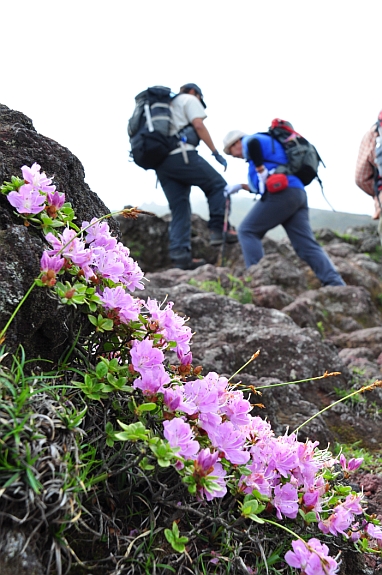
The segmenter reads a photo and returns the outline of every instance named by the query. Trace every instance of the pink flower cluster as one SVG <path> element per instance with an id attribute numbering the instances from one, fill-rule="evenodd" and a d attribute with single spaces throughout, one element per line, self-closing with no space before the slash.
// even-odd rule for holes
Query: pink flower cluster
<path id="1" fill-rule="evenodd" d="M 65 196 L 55 191 L 55 186 L 51 184 L 52 180 L 46 177 L 44 172 L 40 173 L 41 166 L 35 163 L 30 167 L 24 166 L 21 168 L 25 184 L 20 187 L 18 191 L 11 191 L 7 196 L 9 203 L 21 214 L 26 215 L 37 214 L 44 210 L 46 206 L 53 206 L 57 208 L 61 207 L 65 201 Z"/>
<path id="2" fill-rule="evenodd" d="M 82 223 L 83 238 L 77 236 L 74 230 L 67 228 L 60 234 L 47 233 L 46 238 L 53 248 L 45 252 L 51 257 L 65 258 L 69 262 L 79 267 L 87 281 L 99 277 L 110 280 L 115 283 L 121 283 L 127 289 L 131 291 L 144 288 L 142 283 L 143 273 L 136 262 L 130 256 L 129 249 L 111 235 L 108 224 L 99 222 L 95 217 L 90 223 L 86 222 Z M 114 288 L 110 288 L 104 297 L 101 293 L 101 301 L 105 300 L 105 307 L 110 307 L 112 300 L 116 299 L 118 304 L 123 304 L 122 316 L 131 314 L 127 300 L 120 300 L 120 289 L 115 297 L 113 293 Z"/>
<path id="3" fill-rule="evenodd" d="M 150 315 L 151 320 L 157 323 L 156 333 L 161 333 L 166 341 L 172 341 L 176 342 L 176 349 L 179 359 L 184 363 L 191 363 L 192 358 L 189 354 L 190 350 L 190 342 L 192 335 L 191 329 L 185 325 L 186 320 L 177 314 L 172 310 L 173 302 L 168 302 L 166 306 L 162 309 L 156 300 L 151 300 L 150 297 L 144 305 Z"/>
<path id="4" fill-rule="evenodd" d="M 329 551 L 328 547 L 315 538 L 311 538 L 307 543 L 301 540 L 293 541 L 292 543 L 293 551 L 288 551 L 285 556 L 286 561 L 290 566 L 301 570 L 304 575 L 334 575 L 338 572 L 339 566 L 335 559 L 332 558 L 328 555 Z"/>
<path id="5" fill-rule="evenodd" d="M 328 452 L 317 450 L 318 442 L 299 442 L 295 434 L 275 437 L 268 422 L 250 414 L 252 407 L 241 391 L 229 384 L 227 379 L 211 371 L 205 377 L 183 383 L 173 380 L 156 388 L 156 393 L 163 393 L 163 401 L 167 419 L 164 423 L 164 436 L 182 459 L 193 463 L 193 476 L 196 482 L 198 497 L 209 500 L 224 496 L 227 491 L 227 464 L 246 466 L 247 472 L 241 476 L 238 482 L 239 491 L 251 495 L 255 490 L 269 499 L 279 520 L 296 518 L 300 509 L 314 512 L 320 529 L 325 534 L 339 535 L 356 540 L 362 535 L 379 542 L 382 535 L 382 529 L 376 525 L 368 523 L 357 529 L 356 516 L 364 513 L 361 506 L 362 494 L 351 494 L 336 503 L 334 507 L 330 506 L 324 472 L 336 462 Z M 311 539 L 307 544 L 299 540 L 293 543 L 293 552 L 288 552 L 286 559 L 290 566 L 301 569 L 304 574 L 335 574 L 338 568 L 336 560 L 328 556 L 328 548 L 316 539 Z M 341 461 L 343 468 L 354 469 L 361 464 L 361 460 L 350 460 L 348 464 L 342 456 Z M 178 461 L 176 467 L 181 471 L 185 465 Z M 202 449 L 206 444 L 206 435 L 210 446 Z"/>

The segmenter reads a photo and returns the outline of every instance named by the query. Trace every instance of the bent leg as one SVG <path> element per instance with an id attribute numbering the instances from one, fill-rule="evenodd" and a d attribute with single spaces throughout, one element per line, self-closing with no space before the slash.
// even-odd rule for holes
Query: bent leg
<path id="1" fill-rule="evenodd" d="M 283 224 L 287 234 L 298 256 L 310 266 L 323 285 L 339 286 L 346 285 L 342 278 L 336 269 L 328 256 L 316 240 L 310 225 L 308 207 L 306 202 L 300 209 Z"/>
<path id="2" fill-rule="evenodd" d="M 205 193 L 209 208 L 209 220 L 208 225 L 209 229 L 222 231 L 224 222 L 225 202 L 224 189 L 227 184 L 223 177 L 205 160 L 196 152 L 189 153 L 190 166 L 193 171 L 189 180 L 190 185 L 198 186 Z"/>
<path id="3" fill-rule="evenodd" d="M 258 200 L 242 222 L 238 230 L 239 239 L 243 252 L 246 267 L 256 264 L 262 258 L 264 254 L 261 240 L 268 231 L 281 224 L 293 215 L 303 202 L 304 196 L 300 193 L 305 191 L 292 188 L 287 189 L 275 194 L 266 193 L 261 200 Z"/>

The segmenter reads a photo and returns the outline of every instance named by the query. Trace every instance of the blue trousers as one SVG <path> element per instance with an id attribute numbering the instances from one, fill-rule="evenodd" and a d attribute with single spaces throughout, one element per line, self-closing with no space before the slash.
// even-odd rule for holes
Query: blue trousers
<path id="1" fill-rule="evenodd" d="M 297 255 L 310 266 L 323 285 L 346 285 L 328 256 L 315 239 L 310 225 L 306 191 L 299 188 L 286 188 L 285 190 L 273 194 L 268 192 L 258 201 L 243 220 L 238 230 L 238 234 L 243 253 L 246 267 L 257 264 L 264 254 L 261 240 L 267 231 L 281 224 L 285 230 Z"/>
<path id="2" fill-rule="evenodd" d="M 224 192 L 226 181 L 214 168 L 195 151 L 187 151 L 189 163 L 185 163 L 181 153 L 169 155 L 156 170 L 157 175 L 169 204 L 172 216 L 169 232 L 169 247 L 170 257 L 191 250 L 191 213 L 190 198 L 191 186 L 197 186 L 201 188 L 207 198 L 210 216 L 208 227 L 212 230 L 222 231 L 224 222 L 225 203 Z"/>

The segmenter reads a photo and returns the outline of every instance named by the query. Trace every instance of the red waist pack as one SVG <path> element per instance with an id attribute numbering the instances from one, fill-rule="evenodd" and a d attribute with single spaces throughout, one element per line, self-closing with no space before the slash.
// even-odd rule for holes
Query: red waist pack
<path id="1" fill-rule="evenodd" d="M 286 175 L 281 173 L 274 173 L 267 178 L 266 183 L 266 188 L 268 192 L 272 193 L 276 193 L 282 191 L 288 187 L 288 179 Z"/>

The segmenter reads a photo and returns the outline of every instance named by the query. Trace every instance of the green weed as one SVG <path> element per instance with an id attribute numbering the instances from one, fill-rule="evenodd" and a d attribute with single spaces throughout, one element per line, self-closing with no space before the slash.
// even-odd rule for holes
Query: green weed
<path id="1" fill-rule="evenodd" d="M 359 238 L 355 236 L 353 236 L 349 234 L 342 234 L 336 231 L 334 231 L 335 236 L 347 243 L 355 245 L 356 244 L 358 244 L 359 240 Z"/>
<path id="2" fill-rule="evenodd" d="M 244 304 L 253 302 L 252 290 L 245 285 L 250 281 L 250 277 L 243 280 L 228 273 L 228 277 L 230 281 L 230 285 L 227 287 L 222 287 L 220 278 L 217 280 L 209 280 L 201 282 L 192 277 L 189 281 L 190 285 L 193 285 L 205 291 L 215 293 L 218 295 L 224 295 L 232 298 Z"/>

